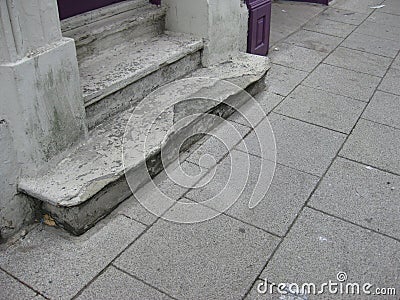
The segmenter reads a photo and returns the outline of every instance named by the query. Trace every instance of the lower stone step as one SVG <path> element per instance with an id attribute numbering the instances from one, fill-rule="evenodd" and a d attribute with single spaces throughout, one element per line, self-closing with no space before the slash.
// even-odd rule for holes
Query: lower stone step
<path id="1" fill-rule="evenodd" d="M 58 224 L 74 234 L 79 235 L 86 231 L 149 180 L 148 173 L 153 176 L 160 172 L 170 159 L 176 157 L 179 145 L 189 137 L 193 137 L 199 128 L 206 131 L 217 125 L 201 114 L 186 120 L 182 118 L 195 113 L 215 114 L 227 118 L 233 111 L 227 104 L 238 107 L 247 99 L 241 88 L 254 95 L 264 89 L 264 78 L 269 67 L 268 58 L 243 53 L 222 64 L 197 70 L 187 77 L 189 81 L 180 81 L 163 87 L 160 93 L 154 92 L 145 99 L 141 110 L 135 109 L 124 111 L 91 131 L 89 139 L 68 153 L 63 159 L 41 171 L 36 176 L 21 178 L 18 187 L 19 191 L 32 198 L 43 213 L 49 213 Z M 154 115 L 155 107 L 168 106 L 170 100 L 198 99 L 193 102 L 182 102 L 164 110 L 157 120 L 148 145 L 144 149 L 144 128 L 155 121 Z M 130 128 L 139 133 L 127 144 L 122 142 L 129 121 Z M 206 78 L 222 79 L 234 83 L 237 87 L 228 89 L 217 81 L 210 80 Z M 220 101 L 212 104 L 201 102 L 204 95 L 211 99 L 216 99 Z M 123 148 L 128 146 L 129 151 L 128 160 L 122 161 Z M 195 142 L 196 138 L 186 140 L 185 146 Z M 175 125 L 183 120 L 178 129 L 174 129 Z M 126 182 L 126 174 L 129 174 L 130 184 Z M 167 157 L 167 161 L 161 161 L 161 149 L 163 158 Z"/>
<path id="2" fill-rule="evenodd" d="M 79 62 L 81 81 L 86 111 L 89 129 L 99 124 L 107 118 L 134 105 L 138 101 L 142 99 L 153 90 L 162 85 L 184 76 L 200 67 L 201 63 L 201 51 L 203 47 L 203 40 L 194 38 L 190 35 L 168 32 L 144 41 L 119 45 L 107 51 Z"/>

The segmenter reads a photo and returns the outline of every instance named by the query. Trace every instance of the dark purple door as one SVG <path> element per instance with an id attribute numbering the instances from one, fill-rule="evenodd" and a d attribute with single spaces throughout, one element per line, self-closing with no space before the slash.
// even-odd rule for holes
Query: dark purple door
<path id="1" fill-rule="evenodd" d="M 123 0 L 57 0 L 60 18 L 60 19 L 64 19 L 73 16 L 89 11 L 96 9 L 115 3 L 125 1 Z"/>
<path id="2" fill-rule="evenodd" d="M 245 0 L 249 10 L 249 18 L 248 41 L 248 47 L 247 51 L 250 53 L 260 55 L 265 55 L 268 53 L 269 45 L 270 26 L 271 14 L 271 0 Z"/>

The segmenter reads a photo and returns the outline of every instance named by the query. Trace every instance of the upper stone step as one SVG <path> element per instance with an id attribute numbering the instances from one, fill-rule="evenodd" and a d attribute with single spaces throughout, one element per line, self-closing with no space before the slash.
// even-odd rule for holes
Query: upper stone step
<path id="1" fill-rule="evenodd" d="M 126 43 L 112 47 L 98 54 L 88 57 L 79 63 L 80 74 L 89 127 L 97 125 L 107 118 L 133 105 L 159 86 L 165 84 L 185 75 L 200 67 L 201 61 L 200 51 L 204 47 L 201 39 L 194 38 L 190 35 L 167 32 L 158 36 L 143 41 Z"/>
<path id="2" fill-rule="evenodd" d="M 73 38 L 76 44 L 78 59 L 80 61 L 84 60 L 87 56 L 96 55 L 113 47 L 134 41 L 143 40 L 156 36 L 164 31 L 165 27 L 165 8 L 154 6 L 147 1 L 139 0 L 125 1 L 108 6 L 67 19 L 62 22 L 62 26 L 63 36 Z"/>
<path id="3" fill-rule="evenodd" d="M 188 77 L 198 81 L 198 77 L 225 79 L 239 87 L 227 90 L 224 85 L 211 81 L 206 86 L 180 81 L 162 88 L 160 93 L 152 93 L 149 97 L 150 101 L 145 103 L 140 111 L 131 109 L 121 113 L 93 129 L 88 140 L 70 152 L 60 161 L 56 162 L 33 177 L 21 178 L 18 187 L 19 191 L 25 193 L 39 202 L 42 210 L 51 214 L 58 224 L 75 234 L 81 234 L 109 212 L 148 180 L 147 171 L 153 176 L 163 169 L 160 156 L 161 149 L 167 158 L 174 157 L 179 150 L 177 146 L 200 127 L 206 131 L 216 125 L 201 116 L 196 116 L 185 121 L 183 126 L 175 130 L 174 125 L 186 115 L 202 112 L 212 113 L 228 117 L 232 112 L 225 104 L 238 105 L 247 100 L 241 89 L 245 89 L 252 94 L 259 92 L 264 88 L 264 77 L 269 67 L 268 58 L 241 53 L 228 61 L 221 64 L 197 70 Z M 154 111 L 168 104 L 171 99 L 194 99 L 202 100 L 191 104 L 176 105 L 165 110 L 157 120 L 155 128 L 145 148 L 143 143 L 146 133 L 142 130 L 154 122 Z M 129 120 L 131 129 L 142 133 L 129 141 L 129 160 L 123 163 L 123 138 Z M 204 94 L 209 99 L 218 99 L 223 102 L 211 104 L 202 102 Z M 129 174 L 134 181 L 129 187 L 124 175 Z"/>

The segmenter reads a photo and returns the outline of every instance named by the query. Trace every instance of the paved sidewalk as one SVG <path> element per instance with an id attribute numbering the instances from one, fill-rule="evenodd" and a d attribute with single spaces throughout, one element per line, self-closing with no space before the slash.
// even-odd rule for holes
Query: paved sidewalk
<path id="1" fill-rule="evenodd" d="M 72 237 L 55 228 L 36 225 L 20 240 L 0 254 L 0 299 L 168 299 L 366 299 L 366 295 L 329 294 L 327 288 L 322 295 L 279 295 L 275 286 L 273 294 L 259 294 L 257 287 L 263 288 L 265 278 L 270 283 L 315 283 L 318 289 L 325 282 L 371 284 L 370 293 L 378 292 L 377 288 L 396 288 L 397 296 L 368 296 L 373 299 L 399 299 L 400 285 L 400 0 L 336 0 L 329 8 L 301 3 L 289 3 L 287 7 L 309 7 L 310 21 L 305 24 L 300 20 L 291 19 L 294 27 L 304 26 L 289 36 L 290 30 L 282 27 L 280 32 L 276 29 L 270 55 L 273 65 L 267 77 L 267 89 L 255 98 L 266 111 L 275 135 L 277 147 L 277 165 L 275 175 L 267 196 L 255 209 L 249 209 L 247 203 L 256 179 L 251 171 L 245 191 L 234 206 L 213 220 L 191 225 L 168 222 L 149 213 L 132 198 L 125 202 L 111 215 L 81 237 Z M 230 169 L 247 156 L 243 149 L 243 142 L 248 148 L 251 166 L 258 166 L 264 160 L 257 151 L 256 136 L 243 118 L 237 115 L 229 119 L 245 139 L 234 140 L 226 131 L 226 137 L 234 147 L 230 150 L 213 138 L 201 141 L 182 156 L 184 170 L 194 174 L 202 170 L 216 170 L 214 179 L 202 188 L 187 189 L 175 185 L 162 174 L 155 181 L 174 199 L 192 203 L 201 202 L 218 193 L 228 180 Z M 165 207 L 165 214 L 186 214 L 173 207 Z M 200 205 L 200 213 L 206 214 L 219 208 Z M 284 2 L 273 3 L 285 15 Z M 211 154 L 216 160 L 198 159 L 206 153 Z M 381 4 L 386 6 L 376 9 L 369 8 Z M 246 110 L 251 115 L 252 106 Z"/>

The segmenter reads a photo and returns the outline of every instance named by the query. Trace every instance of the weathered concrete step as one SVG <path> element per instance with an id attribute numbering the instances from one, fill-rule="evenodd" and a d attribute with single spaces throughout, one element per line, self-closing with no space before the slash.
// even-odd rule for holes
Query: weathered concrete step
<path id="1" fill-rule="evenodd" d="M 18 186 L 19 191 L 34 199 L 42 211 L 48 213 L 62 226 L 74 234 L 81 234 L 110 212 L 121 202 L 128 197 L 148 180 L 147 172 L 154 176 L 164 168 L 162 164 L 174 159 L 179 153 L 177 146 L 200 130 L 206 131 L 217 125 L 202 116 L 197 116 L 186 121 L 178 130 L 173 126 L 187 114 L 206 112 L 226 118 L 234 111 L 225 104 L 237 106 L 248 100 L 242 88 L 254 94 L 264 89 L 264 78 L 269 67 L 268 58 L 244 54 L 239 54 L 231 60 L 221 64 L 193 72 L 187 81 L 179 81 L 163 87 L 150 95 L 135 110 L 131 109 L 123 112 L 92 130 L 88 140 L 69 153 L 60 161 L 50 166 L 35 176 L 22 178 Z M 228 88 L 219 81 L 203 79 L 205 77 L 218 78 L 233 82 L 238 87 Z M 157 120 L 145 148 L 144 143 L 148 133 L 145 128 Z M 171 101 L 193 99 L 199 99 L 173 106 L 168 106 Z M 159 119 L 154 117 L 157 107 L 167 107 Z M 202 98 L 205 94 L 208 99 L 217 99 L 223 103 L 204 103 Z M 129 133 L 123 145 L 123 138 L 129 121 L 129 126 L 136 134 Z M 161 163 L 160 153 L 161 149 L 166 160 Z M 196 141 L 188 139 L 186 146 Z M 125 160 L 122 162 L 124 146 Z M 129 176 L 129 187 L 125 176 Z"/>
<path id="2" fill-rule="evenodd" d="M 89 128 L 100 124 L 103 120 L 135 104 L 156 88 L 183 76 L 200 67 L 203 44 L 202 40 L 194 38 L 188 35 L 167 32 L 156 37 L 136 43 L 127 43 L 113 48 L 80 62 L 80 74 Z"/>
<path id="3" fill-rule="evenodd" d="M 103 51 L 107 51 L 109 48 L 126 43 L 132 43 L 132 41 L 144 40 L 161 34 L 165 28 L 165 8 L 159 7 L 138 0 L 119 3 L 96 10 L 90 13 L 76 16 L 62 22 L 63 35 L 74 39 L 76 44 L 78 59 L 80 61 L 85 59 L 89 56 L 96 55 Z"/>

